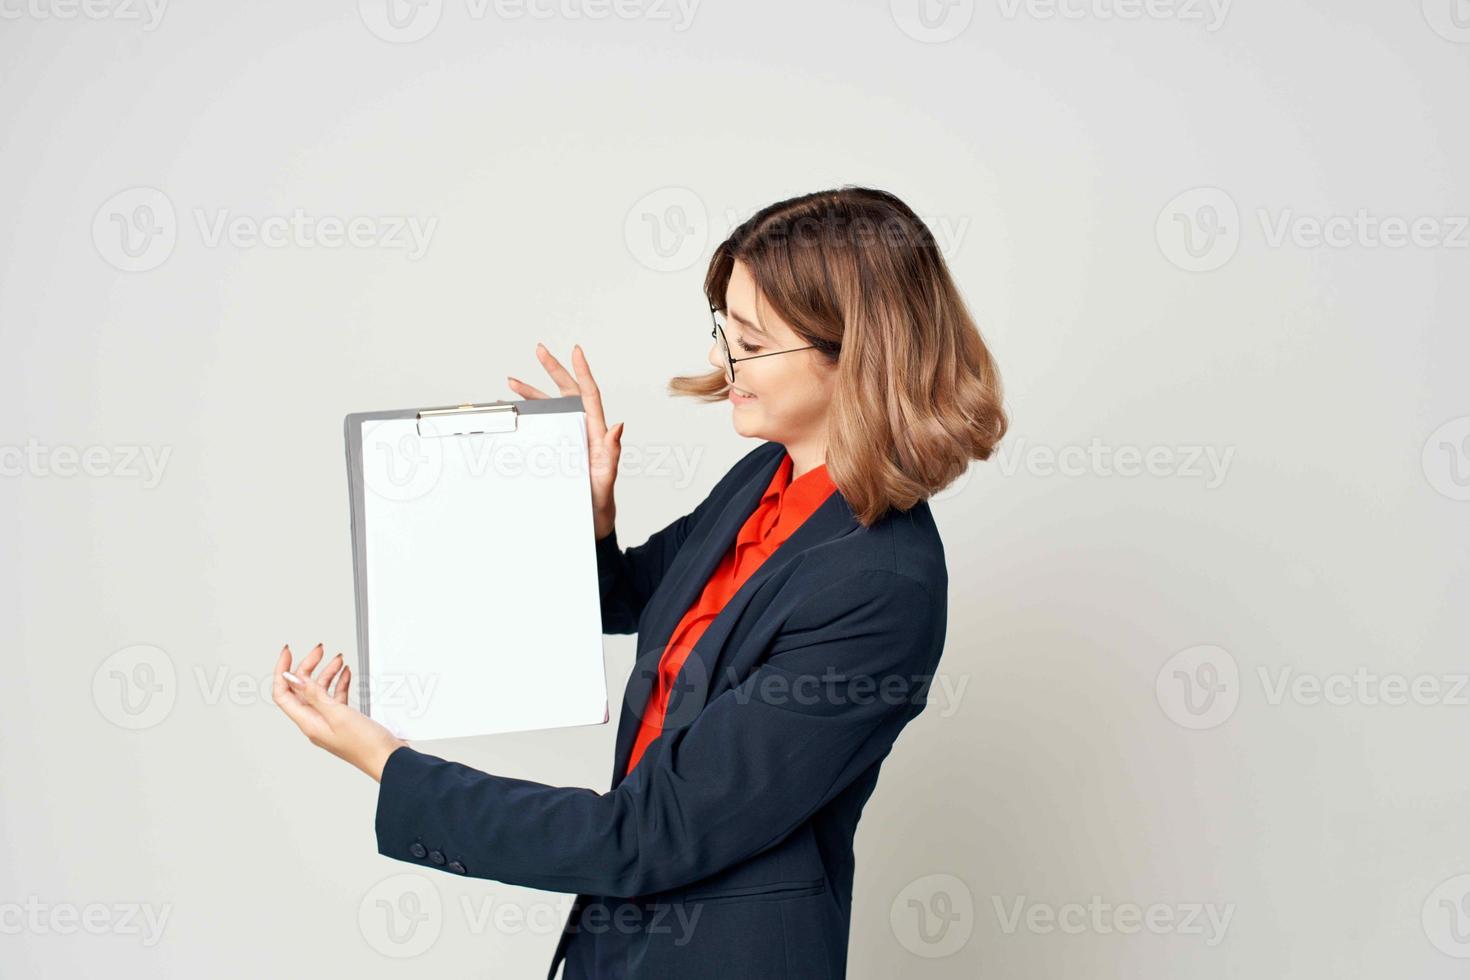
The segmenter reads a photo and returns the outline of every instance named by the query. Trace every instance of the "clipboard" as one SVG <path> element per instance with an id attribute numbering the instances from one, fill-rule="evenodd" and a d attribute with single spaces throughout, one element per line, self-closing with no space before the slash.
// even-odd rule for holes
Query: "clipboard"
<path id="1" fill-rule="evenodd" d="M 600 724 L 609 720 L 588 463 L 585 409 L 579 396 L 347 414 L 344 423 L 350 507 L 361 710 L 402 738 L 427 740 Z"/>

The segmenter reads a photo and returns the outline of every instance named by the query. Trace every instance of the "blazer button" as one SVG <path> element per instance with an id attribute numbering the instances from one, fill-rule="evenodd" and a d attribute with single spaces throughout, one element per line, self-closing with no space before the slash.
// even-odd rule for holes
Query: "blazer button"
<path id="1" fill-rule="evenodd" d="M 445 857 L 441 851 L 437 850 L 429 851 L 428 857 L 431 862 L 436 865 L 441 865 L 445 864 Z"/>
<path id="2" fill-rule="evenodd" d="M 467 873 L 465 866 L 460 861 L 454 861 L 447 864 L 447 869 L 455 873 L 463 875 Z"/>
<path id="3" fill-rule="evenodd" d="M 415 858 L 421 859 L 426 856 L 427 850 L 423 844 L 419 842 L 413 842 L 409 848 L 409 853 Z"/>

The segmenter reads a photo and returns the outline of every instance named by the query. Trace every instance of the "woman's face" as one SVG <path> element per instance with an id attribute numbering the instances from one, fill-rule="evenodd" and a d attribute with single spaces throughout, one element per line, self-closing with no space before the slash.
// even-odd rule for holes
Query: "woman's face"
<path id="1" fill-rule="evenodd" d="M 837 369 L 816 349 L 796 350 L 808 344 L 768 307 L 763 318 L 756 320 L 756 284 L 744 262 L 736 261 L 727 287 L 725 332 L 735 364 L 733 390 L 730 399 L 735 429 L 743 436 L 765 439 L 787 445 L 810 443 L 825 446 L 826 421 Z M 712 341 L 709 361 L 723 372 L 727 367 L 717 339 Z M 778 351 L 792 352 L 745 361 L 739 359 Z"/>

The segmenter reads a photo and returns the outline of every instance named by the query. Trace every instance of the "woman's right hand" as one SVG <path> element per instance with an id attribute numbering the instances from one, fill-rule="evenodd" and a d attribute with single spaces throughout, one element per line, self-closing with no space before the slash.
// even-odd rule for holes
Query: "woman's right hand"
<path id="1" fill-rule="evenodd" d="M 590 479 L 594 518 L 595 539 L 603 539 L 613 530 L 615 518 L 614 484 L 617 472 L 623 423 L 619 423 L 611 429 L 607 427 L 599 390 L 579 345 L 574 345 L 572 361 L 575 377 L 567 371 L 543 344 L 537 343 L 536 356 L 558 387 L 561 396 L 581 395 L 585 411 L 588 442 Z M 513 377 L 507 376 L 508 384 L 519 397 L 528 399 L 553 397 Z"/>

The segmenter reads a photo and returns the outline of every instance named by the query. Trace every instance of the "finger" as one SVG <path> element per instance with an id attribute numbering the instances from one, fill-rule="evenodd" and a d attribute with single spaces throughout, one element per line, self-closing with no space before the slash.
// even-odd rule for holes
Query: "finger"
<path id="1" fill-rule="evenodd" d="M 299 666 L 292 671 L 300 677 L 309 680 L 312 672 L 320 662 L 324 654 L 323 644 L 318 643 L 309 653 Z"/>
<path id="2" fill-rule="evenodd" d="M 610 430 L 609 435 L 604 441 L 606 446 L 606 451 L 615 473 L 621 450 L 621 440 L 624 429 L 624 422 L 619 422 Z"/>
<path id="3" fill-rule="evenodd" d="M 620 460 L 623 423 L 616 424 L 601 440 L 594 441 L 589 438 L 589 467 L 595 489 L 600 485 L 610 489 L 616 477 Z"/>
<path id="4" fill-rule="evenodd" d="M 336 689 L 333 694 L 337 702 L 343 705 L 347 705 L 348 701 L 351 678 L 351 668 L 344 665 L 337 679 Z"/>
<path id="5" fill-rule="evenodd" d="M 315 679 L 316 684 L 329 691 L 333 680 L 345 664 L 344 656 L 339 652 L 324 666 Z"/>
<path id="6" fill-rule="evenodd" d="M 296 696 L 303 705 L 313 708 L 318 707 L 322 696 L 320 687 L 309 679 L 289 672 L 283 675 L 288 683 L 290 692 Z"/>
<path id="7" fill-rule="evenodd" d="M 281 676 L 282 672 L 290 669 L 292 655 L 288 644 L 283 646 L 282 650 L 278 658 L 272 679 L 272 694 L 279 704 L 279 699 L 282 694 L 290 691 L 285 679 Z"/>
<path id="8" fill-rule="evenodd" d="M 325 687 L 313 680 L 300 678 L 291 685 L 292 690 L 300 699 L 305 706 L 316 711 L 330 730 L 336 728 L 336 720 L 340 719 L 343 708 L 329 693 Z M 292 677 L 288 676 L 288 682 Z"/>
<path id="9" fill-rule="evenodd" d="M 586 415 L 588 434 L 590 438 L 600 441 L 604 440 L 607 433 L 607 427 L 600 392 L 580 345 L 573 345 L 573 366 L 577 376 L 578 385 Z"/>
<path id="10" fill-rule="evenodd" d="M 609 430 L 608 434 L 597 444 L 600 450 L 593 454 L 598 457 L 597 472 L 604 474 L 612 473 L 615 477 L 620 459 L 622 428 L 624 423 L 620 422 Z"/>
<path id="11" fill-rule="evenodd" d="M 537 348 L 537 355 L 543 366 L 557 384 L 562 396 L 579 395 L 579 389 L 575 379 L 548 350 L 544 344 L 538 343 Z"/>
<path id="12" fill-rule="evenodd" d="M 534 399 L 541 398 L 549 398 L 551 396 L 532 386 L 511 376 L 507 376 L 508 383 L 514 392 L 524 398 Z"/>
<path id="13" fill-rule="evenodd" d="M 304 703 L 294 687 L 287 682 L 285 689 L 274 697 L 275 702 L 298 728 L 310 738 L 320 738 L 330 733 L 330 727 L 320 713 Z"/>

